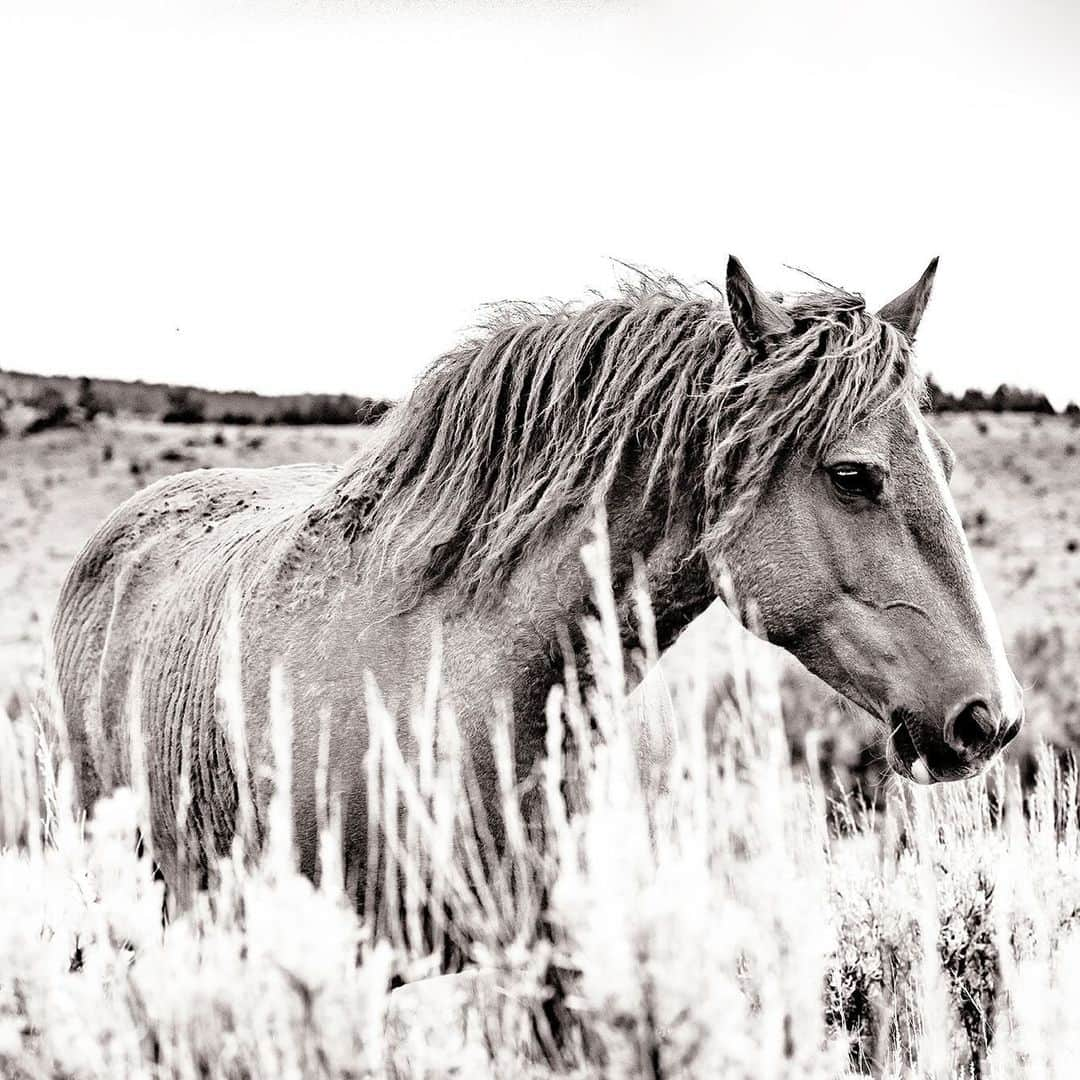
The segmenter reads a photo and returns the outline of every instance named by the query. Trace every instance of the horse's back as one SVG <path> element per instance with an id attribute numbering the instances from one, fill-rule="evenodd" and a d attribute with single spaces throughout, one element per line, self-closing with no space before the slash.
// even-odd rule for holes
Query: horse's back
<path id="1" fill-rule="evenodd" d="M 115 784 L 127 782 L 127 749 L 122 722 L 136 669 L 140 678 L 141 724 L 178 727 L 213 709 L 216 682 L 189 678 L 217 673 L 216 631 L 226 586 L 250 559 L 246 554 L 281 530 L 331 482 L 337 471 L 333 466 L 301 465 L 272 468 L 199 470 L 165 478 L 134 495 L 105 521 L 75 560 L 62 587 L 53 628 L 55 670 L 76 773 L 87 805 Z M 192 687 L 199 687 L 199 701 L 191 700 Z M 157 732 L 162 739 L 178 732 Z"/>

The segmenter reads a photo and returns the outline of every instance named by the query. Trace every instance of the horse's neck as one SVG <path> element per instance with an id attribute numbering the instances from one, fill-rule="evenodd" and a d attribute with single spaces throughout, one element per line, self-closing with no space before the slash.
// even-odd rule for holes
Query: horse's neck
<path id="1" fill-rule="evenodd" d="M 697 538 L 688 515 L 669 514 L 658 496 L 652 505 L 642 503 L 649 462 L 633 463 L 614 483 L 605 506 L 610 579 L 623 641 L 636 645 L 637 618 L 635 591 L 640 566 L 649 595 L 658 647 L 662 652 L 713 599 L 711 582 L 703 560 L 695 552 Z M 504 617 L 496 623 L 509 633 L 520 659 L 527 662 L 530 653 L 557 655 L 566 632 L 578 637 L 583 618 L 595 611 L 593 600 L 596 586 L 582 560 L 582 547 L 592 539 L 596 519 L 592 511 L 583 511 L 552 522 L 550 532 L 514 570 L 498 604 Z M 343 476 L 353 476 L 390 433 L 389 424 L 372 428 L 363 447 L 343 470 Z M 371 555 L 361 546 L 352 553 L 362 569 Z M 457 591 L 453 581 L 437 592 L 451 598 Z M 452 600 L 442 618 L 458 607 Z M 367 576 L 357 572 L 358 581 Z"/>
<path id="2" fill-rule="evenodd" d="M 676 515 L 670 521 L 663 508 L 641 505 L 638 477 L 616 485 L 606 509 L 607 566 L 586 567 L 581 548 L 594 539 L 595 517 L 586 511 L 552 532 L 552 539 L 514 571 L 506 597 L 507 605 L 520 614 L 535 643 L 556 641 L 566 632 L 579 648 L 582 644 L 580 628 L 585 617 L 596 613 L 596 588 L 607 588 L 592 577 L 596 570 L 608 576 L 622 640 L 629 653 L 640 644 L 639 584 L 646 587 L 659 650 L 663 651 L 714 598 L 707 567 L 696 551 L 696 539 L 689 522 Z"/>
<path id="3" fill-rule="evenodd" d="M 685 626 L 712 601 L 713 591 L 707 567 L 698 550 L 698 537 L 688 509 L 676 504 L 671 514 L 660 493 L 648 504 L 642 505 L 641 493 L 646 487 L 645 465 L 640 465 L 615 484 L 608 502 L 608 541 L 611 553 L 612 584 L 625 640 L 634 640 L 637 617 L 635 599 L 638 583 L 645 584 L 660 650 L 665 649 Z"/>

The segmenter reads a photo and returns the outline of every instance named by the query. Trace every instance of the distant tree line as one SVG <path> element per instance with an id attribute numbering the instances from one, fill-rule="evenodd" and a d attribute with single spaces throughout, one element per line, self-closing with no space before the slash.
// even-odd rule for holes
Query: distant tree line
<path id="1" fill-rule="evenodd" d="M 279 401 L 254 395 L 248 396 L 259 401 L 260 408 L 249 412 L 243 408 L 232 408 L 222 412 L 208 407 L 207 394 L 188 386 L 171 386 L 166 389 L 166 406 L 160 417 L 165 423 L 191 423 L 212 422 L 240 425 L 324 425 L 369 424 L 377 422 L 392 405 L 392 401 L 349 395 L 307 395 Z M 1053 415 L 1057 412 L 1044 393 L 1003 383 L 990 392 L 970 387 L 958 395 L 945 391 L 931 375 L 927 380 L 927 392 L 933 412 L 984 412 Z M 43 415 L 35 422 L 46 428 L 92 419 L 99 414 L 113 415 L 117 410 L 108 395 L 99 391 L 92 380 L 83 377 L 78 380 L 76 399 L 72 406 L 57 390 L 46 387 L 38 396 Z M 1070 401 L 1063 411 L 1067 415 L 1080 415 L 1080 406 Z"/>
<path id="2" fill-rule="evenodd" d="M 91 422 L 99 415 L 136 415 L 180 424 L 213 423 L 240 425 L 326 425 L 373 424 L 394 404 L 390 401 L 344 394 L 328 395 L 309 394 L 275 397 L 246 392 L 216 392 L 185 386 L 58 376 L 42 376 L 0 371 L 0 436 L 5 432 L 5 411 L 18 401 L 31 407 L 38 415 L 22 430 L 24 434 Z M 929 403 L 934 412 L 985 412 L 1053 415 L 1056 411 L 1045 394 L 1004 383 L 991 392 L 971 388 L 958 395 L 943 389 L 931 376 L 926 380 Z M 1070 401 L 1063 413 L 1080 418 L 1080 406 Z"/>
<path id="3" fill-rule="evenodd" d="M 291 403 L 273 411 L 265 412 L 261 418 L 248 411 L 233 409 L 214 417 L 208 416 L 206 400 L 196 389 L 178 386 L 170 388 L 167 393 L 167 408 L 160 419 L 167 423 L 198 423 L 210 420 L 224 424 L 247 425 L 259 423 L 266 425 L 325 425 L 370 424 L 376 422 L 392 405 L 389 401 L 346 395 L 307 395 L 303 404 Z"/>
<path id="4" fill-rule="evenodd" d="M 349 395 L 296 395 L 279 398 L 239 392 L 223 394 L 177 385 L 150 387 L 140 383 L 125 384 L 103 381 L 104 385 L 90 378 L 38 377 L 15 374 L 20 382 L 14 386 L 0 385 L 0 435 L 3 431 L 5 410 L 18 402 L 37 413 L 22 432 L 29 435 L 58 428 L 83 426 L 101 415 L 123 414 L 158 418 L 164 422 L 181 424 L 208 423 L 247 425 L 336 425 L 376 423 L 393 403 L 389 401 Z"/>
<path id="5" fill-rule="evenodd" d="M 264 424 L 306 425 L 369 424 L 377 422 L 391 406 L 392 402 L 382 399 L 359 398 L 342 394 L 334 396 L 315 395 L 306 406 L 293 406 L 286 408 L 277 416 L 271 415 L 264 420 Z"/>
<path id="6" fill-rule="evenodd" d="M 958 396 L 943 389 L 931 376 L 927 380 L 927 391 L 933 412 L 1009 412 L 1054 415 L 1056 411 L 1046 395 L 1033 390 L 1024 389 L 1008 384 L 1001 384 L 992 392 L 969 388 Z M 1071 401 L 1063 411 L 1068 415 L 1080 414 L 1080 406 Z"/>

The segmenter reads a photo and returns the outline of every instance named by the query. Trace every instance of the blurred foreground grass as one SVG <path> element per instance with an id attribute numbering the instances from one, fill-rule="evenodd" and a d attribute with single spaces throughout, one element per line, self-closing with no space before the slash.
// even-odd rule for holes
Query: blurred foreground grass
<path id="1" fill-rule="evenodd" d="M 0 1072 L 9 1078 L 485 1076 L 724 1077 L 913 1076 L 1072 1077 L 1080 1054 L 1073 1004 L 1080 992 L 1080 846 L 1075 775 L 1042 751 L 1035 783 L 1022 793 L 1017 773 L 1000 765 L 980 780 L 928 790 L 888 782 L 879 809 L 864 809 L 823 781 L 812 738 L 803 763 L 793 766 L 783 731 L 778 679 L 761 654 L 727 640 L 724 655 L 699 656 L 669 677 L 672 709 L 625 694 L 613 606 L 599 596 L 600 619 L 588 628 L 592 675 L 584 692 L 574 673 L 549 702 L 549 759 L 533 781 L 533 819 L 522 818 L 510 780 L 509 719 L 495 714 L 507 816 L 504 846 L 486 838 L 453 723 L 430 692 L 412 721 L 421 757 L 404 761 L 375 686 L 369 687 L 371 805 L 382 822 L 379 902 L 359 918 L 339 857 L 337 810 L 322 799 L 324 841 L 317 884 L 296 873 L 290 818 L 288 688 L 277 678 L 271 698 L 276 765 L 261 851 L 240 839 L 214 869 L 209 890 L 166 897 L 135 841 L 146 811 L 143 784 L 114 793 L 85 824 L 72 805 L 70 772 L 39 710 L 0 725 Z M 475 974 L 466 980 L 417 982 L 390 993 L 395 981 L 433 974 L 449 952 Z M 545 999 L 554 980 L 565 992 L 561 1039 L 553 1039 Z M 729 675 L 720 701 L 713 690 L 720 665 Z"/>

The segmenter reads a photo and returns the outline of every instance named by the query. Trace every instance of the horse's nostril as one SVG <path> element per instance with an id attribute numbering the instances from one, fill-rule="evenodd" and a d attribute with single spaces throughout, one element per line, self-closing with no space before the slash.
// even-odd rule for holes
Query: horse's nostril
<path id="1" fill-rule="evenodd" d="M 976 699 L 963 706 L 947 720 L 944 731 L 945 742 L 957 753 L 966 756 L 974 755 L 984 750 L 994 742 L 998 733 L 998 726 L 995 715 L 986 702 Z"/>
<path id="2" fill-rule="evenodd" d="M 1008 725 L 1002 734 L 1001 739 L 1001 746 L 1003 747 L 1009 744 L 1019 733 L 1023 726 L 1024 716 L 1022 710 L 1020 715 Z"/>

